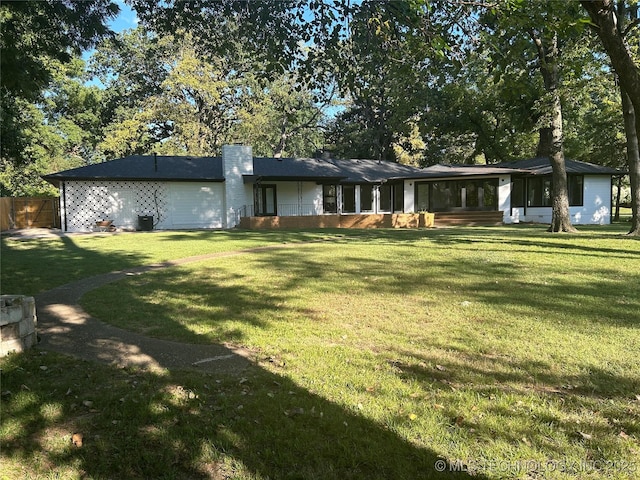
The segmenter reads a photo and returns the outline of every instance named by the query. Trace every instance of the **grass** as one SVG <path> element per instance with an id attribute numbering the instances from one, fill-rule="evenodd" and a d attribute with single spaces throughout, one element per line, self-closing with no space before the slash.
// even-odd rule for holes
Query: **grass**
<path id="1" fill-rule="evenodd" d="M 6 478 L 116 478 L 437 478 L 438 459 L 446 461 L 442 478 L 638 478 L 640 452 L 640 240 L 624 236 L 626 225 L 582 228 L 580 235 L 549 235 L 537 226 L 401 231 L 343 231 L 254 235 L 248 232 L 171 234 L 156 244 L 155 234 L 136 237 L 134 258 L 150 262 L 168 255 L 188 256 L 203 253 L 207 244 L 219 251 L 321 236 L 329 240 L 289 249 L 267 250 L 145 273 L 92 291 L 83 297 L 83 306 L 97 317 L 132 330 L 191 343 L 227 342 L 250 348 L 256 363 L 240 377 L 187 372 L 153 373 L 95 365 L 36 350 L 2 360 L 1 454 Z M 77 271 L 127 266 L 132 259 L 114 236 L 109 248 L 75 244 L 59 252 L 77 248 Z M 6 242 L 2 260 L 29 266 L 29 253 L 45 244 Z M 68 440 L 74 431 L 85 432 L 85 446 L 75 449 Z M 110 257 L 88 265 L 79 260 L 86 249 L 88 258 Z"/>

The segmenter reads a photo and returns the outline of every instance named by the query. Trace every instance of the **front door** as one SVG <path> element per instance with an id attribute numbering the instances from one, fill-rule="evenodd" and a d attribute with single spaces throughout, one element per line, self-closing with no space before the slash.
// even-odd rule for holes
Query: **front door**
<path id="1" fill-rule="evenodd" d="M 254 208 L 256 216 L 277 216 L 277 210 L 276 185 L 260 185 L 255 185 L 254 190 Z"/>

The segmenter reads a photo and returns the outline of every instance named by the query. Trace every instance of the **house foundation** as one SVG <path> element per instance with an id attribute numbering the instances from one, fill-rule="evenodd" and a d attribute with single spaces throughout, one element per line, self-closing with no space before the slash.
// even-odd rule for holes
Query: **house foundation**
<path id="1" fill-rule="evenodd" d="M 434 213 L 402 213 L 400 214 L 363 214 L 329 215 L 289 216 L 260 216 L 242 217 L 239 224 L 239 228 L 248 229 L 297 229 L 320 228 L 359 228 L 363 229 L 372 228 L 422 228 L 434 226 Z"/>

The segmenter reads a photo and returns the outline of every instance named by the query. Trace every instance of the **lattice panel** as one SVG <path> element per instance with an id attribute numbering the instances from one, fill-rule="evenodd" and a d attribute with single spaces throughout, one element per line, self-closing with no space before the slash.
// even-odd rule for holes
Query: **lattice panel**
<path id="1" fill-rule="evenodd" d="M 92 231 L 97 220 L 106 219 L 114 220 L 116 226 L 123 226 L 135 227 L 135 221 L 138 215 L 153 215 L 155 225 L 167 219 L 169 200 L 168 189 L 165 183 L 157 182 L 88 181 L 84 182 L 67 182 L 65 196 L 66 200 L 67 228 L 71 231 Z"/>

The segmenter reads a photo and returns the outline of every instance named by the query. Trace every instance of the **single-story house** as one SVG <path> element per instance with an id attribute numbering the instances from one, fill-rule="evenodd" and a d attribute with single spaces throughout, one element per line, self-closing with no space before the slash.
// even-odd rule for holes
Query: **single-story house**
<path id="1" fill-rule="evenodd" d="M 503 223 L 526 222 L 550 223 L 551 217 L 551 165 L 546 157 L 492 165 L 438 165 L 422 168 L 375 160 L 341 160 L 326 158 L 276 158 L 254 157 L 250 146 L 226 145 L 220 157 L 205 157 L 136 155 L 47 175 L 42 177 L 60 188 L 62 223 L 65 231 L 93 231 L 100 220 L 111 220 L 118 228 L 135 229 L 143 225 L 147 229 L 231 228 L 237 226 L 243 217 L 393 214 L 399 212 L 500 212 Z M 583 162 L 567 160 L 571 218 L 574 224 L 602 224 L 611 222 L 611 176 L 622 174 L 616 170 Z"/>

